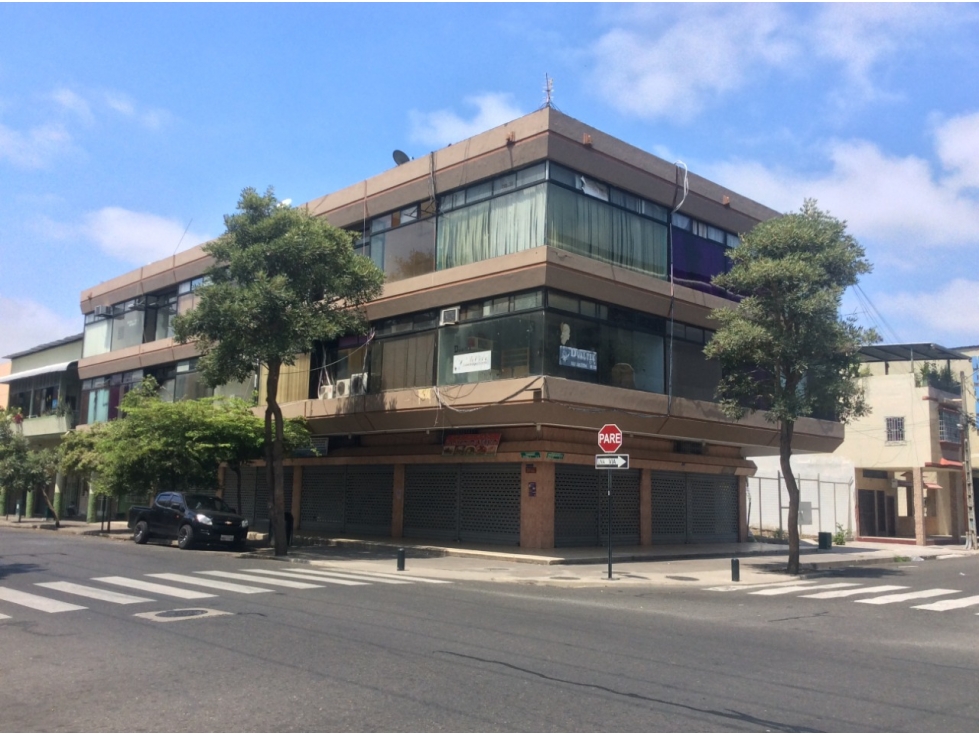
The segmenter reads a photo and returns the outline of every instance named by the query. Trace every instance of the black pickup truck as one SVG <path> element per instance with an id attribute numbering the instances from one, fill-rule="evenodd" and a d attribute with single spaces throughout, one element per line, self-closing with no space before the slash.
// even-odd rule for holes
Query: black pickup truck
<path id="1" fill-rule="evenodd" d="M 129 510 L 128 525 L 133 531 L 133 540 L 138 544 L 144 544 L 152 537 L 169 539 L 176 538 L 179 549 L 188 549 L 196 543 L 221 543 L 240 548 L 244 545 L 248 531 L 248 520 L 239 515 L 219 497 L 199 493 L 162 492 L 156 497 L 152 506 L 132 506 Z"/>

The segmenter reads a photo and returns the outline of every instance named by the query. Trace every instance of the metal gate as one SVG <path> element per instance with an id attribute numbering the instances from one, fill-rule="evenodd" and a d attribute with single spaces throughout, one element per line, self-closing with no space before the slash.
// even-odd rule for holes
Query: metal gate
<path id="1" fill-rule="evenodd" d="M 374 466 L 338 466 L 304 467 L 300 519 L 300 528 L 328 532 L 346 532 L 369 535 L 390 535 L 393 497 L 393 466 L 389 465 Z"/>
<path id="2" fill-rule="evenodd" d="M 236 508 L 242 516 L 248 519 L 250 524 L 256 531 L 265 532 L 268 528 L 268 506 L 270 499 L 265 466 L 246 466 L 241 468 L 241 493 L 241 507 Z M 237 478 L 234 471 L 225 471 L 224 488 L 224 500 L 234 507 L 237 503 Z M 284 490 L 285 512 L 291 512 L 293 473 L 293 467 L 283 467 L 284 481 L 283 486 Z"/>
<path id="3" fill-rule="evenodd" d="M 739 502 L 737 477 L 728 475 L 692 474 L 665 472 L 652 472 L 651 480 L 652 522 L 652 542 L 658 544 L 698 543 L 713 542 L 738 542 L 738 514 Z"/>
<path id="4" fill-rule="evenodd" d="M 407 465 L 405 471 L 404 523 L 403 529 L 405 537 L 424 537 L 498 544 L 519 544 L 520 526 L 520 497 L 521 477 L 519 464 L 481 464 L 477 465 Z"/>
<path id="5" fill-rule="evenodd" d="M 612 474 L 612 526 L 613 544 L 633 545 L 640 543 L 640 488 L 641 472 L 637 470 L 606 472 L 583 465 L 555 465 L 555 545 L 559 547 L 599 545 L 608 542 L 608 474 Z"/>

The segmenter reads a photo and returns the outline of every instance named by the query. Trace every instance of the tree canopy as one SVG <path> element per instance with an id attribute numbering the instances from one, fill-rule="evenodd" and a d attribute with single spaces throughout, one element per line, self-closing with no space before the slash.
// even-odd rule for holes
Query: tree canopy
<path id="1" fill-rule="evenodd" d="M 723 376 L 717 391 L 724 413 L 737 419 L 757 409 L 780 428 L 780 463 L 789 492 L 789 572 L 798 573 L 798 488 L 789 464 L 795 421 L 808 416 L 843 422 L 867 412 L 859 379 L 859 347 L 877 340 L 876 332 L 859 327 L 853 318 L 840 317 L 841 300 L 846 288 L 857 284 L 859 277 L 872 271 L 863 249 L 846 230 L 846 223 L 819 209 L 814 200 L 806 200 L 800 211 L 758 224 L 729 252 L 731 271 L 714 277 L 713 282 L 741 299 L 735 308 L 716 309 L 711 316 L 720 325 L 705 350 L 707 357 L 720 361 Z"/>
<path id="2" fill-rule="evenodd" d="M 0 486 L 23 501 L 27 492 L 41 491 L 45 501 L 55 518 L 56 526 L 60 526 L 60 519 L 47 490 L 53 479 L 57 464 L 56 455 L 52 449 L 39 449 L 31 447 L 15 422 L 12 411 L 0 412 Z M 25 511 L 29 512 L 29 508 L 23 506 Z"/>
<path id="3" fill-rule="evenodd" d="M 262 365 L 266 376 L 265 449 L 277 554 L 286 553 L 282 460 L 284 438 L 282 413 L 278 401 L 278 388 L 282 365 L 294 365 L 297 355 L 310 353 L 316 341 L 328 341 L 343 335 L 364 333 L 368 327 L 362 305 L 380 295 L 384 275 L 368 258 L 355 255 L 353 248 L 354 235 L 311 215 L 305 208 L 292 208 L 278 201 L 270 187 L 263 195 L 249 187 L 242 192 L 235 214 L 225 216 L 226 232 L 203 249 L 216 260 L 208 272 L 209 282 L 198 290 L 197 308 L 175 319 L 175 338 L 181 342 L 194 341 L 200 354 L 199 368 L 210 385 L 244 379 Z"/>

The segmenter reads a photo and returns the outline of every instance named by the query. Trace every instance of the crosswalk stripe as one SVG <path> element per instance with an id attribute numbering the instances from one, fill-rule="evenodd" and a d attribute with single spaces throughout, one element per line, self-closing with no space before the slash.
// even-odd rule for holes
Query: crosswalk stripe
<path id="1" fill-rule="evenodd" d="M 207 593 L 183 589 L 145 581 L 117 576 L 93 578 L 92 580 L 145 591 L 163 595 L 186 599 L 197 599 L 214 597 L 216 595 Z"/>
<path id="2" fill-rule="evenodd" d="M 0 613 L 0 620 L 5 619 L 9 619 L 12 618 L 8 615 L 7 615 Z"/>
<path id="3" fill-rule="evenodd" d="M 730 591 L 751 589 L 772 588 L 790 586 L 794 587 L 815 586 L 816 580 L 798 580 L 800 581 L 780 582 L 773 582 L 761 584 L 741 584 L 710 587 L 706 590 L 715 591 Z"/>
<path id="4" fill-rule="evenodd" d="M 86 607 L 59 601 L 12 589 L 0 587 L 0 600 L 6 601 L 23 606 L 48 613 L 55 613 L 86 609 Z"/>
<path id="5" fill-rule="evenodd" d="M 809 591 L 813 589 L 831 589 L 856 586 L 859 584 L 848 582 L 837 583 L 814 586 L 801 586 L 801 585 L 762 589 L 762 590 L 750 592 L 752 594 L 770 596 L 794 593 L 801 591 Z"/>
<path id="6" fill-rule="evenodd" d="M 435 579 L 412 575 L 407 572 L 397 573 L 398 574 L 372 571 L 359 571 L 353 572 L 361 576 L 372 577 L 389 578 L 400 580 L 406 580 L 410 582 L 416 582 L 434 584 L 451 584 L 452 582 L 447 580 Z"/>
<path id="7" fill-rule="evenodd" d="M 957 590 L 935 588 L 921 591 L 898 594 L 887 595 L 870 599 L 863 599 L 855 600 L 856 603 L 860 603 L 880 605 L 901 602 L 921 598 L 928 598 L 950 594 L 961 593 Z"/>
<path id="8" fill-rule="evenodd" d="M 297 581 L 290 581 L 285 579 L 267 578 L 258 578 L 250 574 L 219 571 L 202 571 L 197 573 L 224 578 L 246 581 L 262 583 L 270 585 L 296 589 L 302 589 L 325 588 L 321 585 Z"/>
<path id="9" fill-rule="evenodd" d="M 262 569 L 244 569 L 249 573 L 259 574 L 284 578 L 303 579 L 309 580 L 314 577 L 293 572 L 277 571 Z M 317 576 L 315 579 L 318 583 L 323 583 L 347 586 L 353 586 L 368 585 L 366 582 L 351 580 L 346 580 L 338 578 L 330 578 Z M 259 581 L 258 578 L 253 580 Z"/>
<path id="10" fill-rule="evenodd" d="M 856 589 L 849 589 L 834 591 L 830 591 L 813 594 L 805 594 L 800 598 L 826 599 L 837 598 L 842 598 L 864 594 L 874 594 L 900 590 L 909 588 L 907 586 L 893 585 L 879 585 L 881 586 L 864 587 Z"/>
<path id="11" fill-rule="evenodd" d="M 214 579 L 205 579 L 193 576 L 173 573 L 160 573 L 156 574 L 146 574 L 150 577 L 209 588 L 246 594 L 266 593 L 272 591 L 269 589 L 221 581 Z"/>
<path id="12" fill-rule="evenodd" d="M 911 608 L 933 611 L 943 611 L 979 605 L 979 596 L 971 596 L 957 599 L 947 599 L 923 605 L 914 606 Z"/>
<path id="13" fill-rule="evenodd" d="M 34 585 L 62 592 L 123 605 L 155 601 L 152 599 L 105 590 L 65 581 L 49 582 L 38 583 Z"/>
<path id="14" fill-rule="evenodd" d="M 320 570 L 295 569 L 289 572 L 302 575 L 312 578 L 341 578 L 379 583 L 382 584 L 411 584 L 411 580 L 381 578 L 368 576 L 353 572 L 339 572 Z"/>

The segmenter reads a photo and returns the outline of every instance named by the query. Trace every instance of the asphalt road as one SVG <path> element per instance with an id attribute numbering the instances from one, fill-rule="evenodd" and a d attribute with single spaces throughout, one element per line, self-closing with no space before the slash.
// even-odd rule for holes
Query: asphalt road
<path id="1" fill-rule="evenodd" d="M 302 568 L 213 551 L 191 551 L 25 531 L 0 530 L 0 615 L 0 726 L 3 731 L 291 731 L 295 730 L 526 731 L 977 731 L 978 605 L 938 610 L 913 607 L 979 594 L 979 560 L 972 558 L 860 569 L 810 580 L 803 589 L 757 594 L 787 587 L 650 587 L 561 588 L 465 581 L 448 584 L 423 583 L 408 573 L 398 585 L 343 574 L 341 586 L 312 576 L 294 578 L 255 571 L 292 572 Z M 134 615 L 187 608 L 207 609 L 220 614 L 161 621 Z M 156 589 L 136 589 L 132 582 L 162 584 L 166 589 L 214 594 L 196 599 L 165 597 Z M 933 590 L 935 595 L 877 605 L 858 600 Z M 163 573 L 234 584 L 253 591 L 207 588 Z M 144 599 L 122 605 L 105 591 Z M 293 581 L 316 588 L 275 587 L 272 582 Z M 845 590 L 849 596 L 806 598 Z M 241 579 L 204 572 L 245 574 Z"/>

